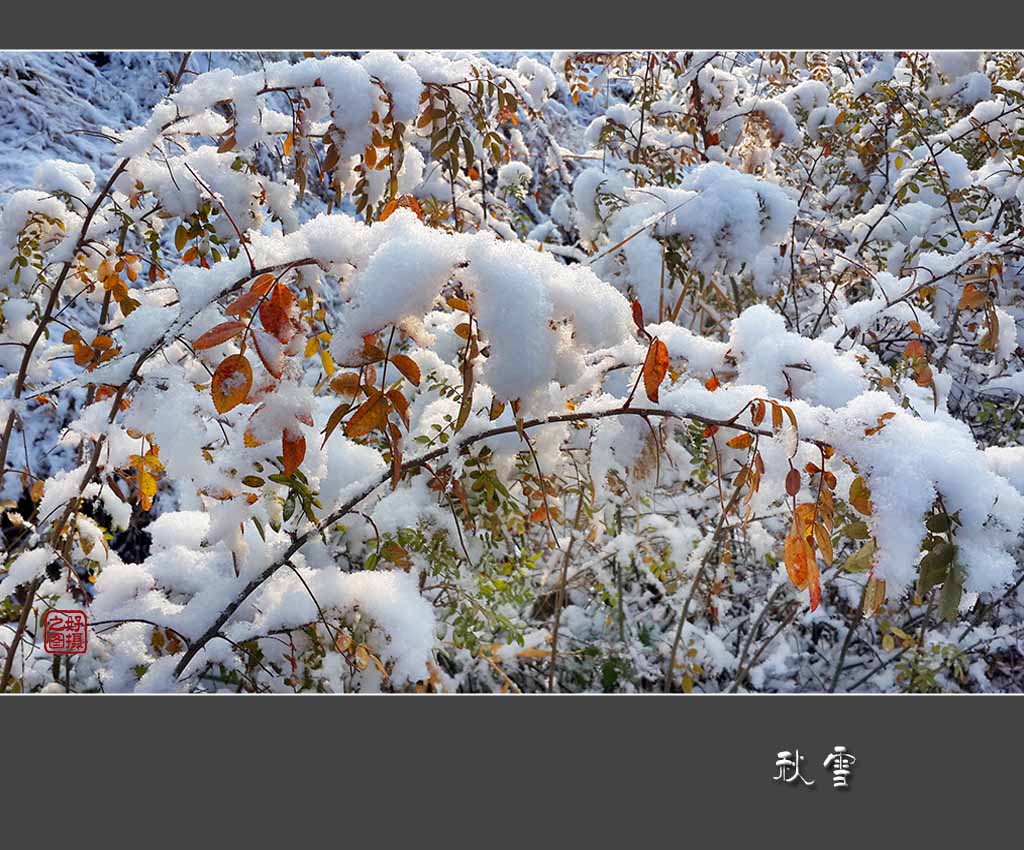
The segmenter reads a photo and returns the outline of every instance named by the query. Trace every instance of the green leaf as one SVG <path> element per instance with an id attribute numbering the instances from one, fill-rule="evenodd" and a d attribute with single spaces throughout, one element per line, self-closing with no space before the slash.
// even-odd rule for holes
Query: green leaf
<path id="1" fill-rule="evenodd" d="M 947 577 L 942 587 L 939 608 L 940 616 L 951 623 L 957 619 L 959 604 L 962 596 L 963 586 L 962 568 L 954 563 L 949 568 Z"/>

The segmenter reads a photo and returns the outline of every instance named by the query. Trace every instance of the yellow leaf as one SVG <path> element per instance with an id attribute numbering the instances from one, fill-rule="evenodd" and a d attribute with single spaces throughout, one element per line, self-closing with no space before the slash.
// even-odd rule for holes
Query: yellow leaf
<path id="1" fill-rule="evenodd" d="M 336 368 L 333 359 L 328 351 L 325 349 L 320 352 L 321 363 L 325 373 L 328 377 L 332 376 L 336 370 Z"/>
<path id="2" fill-rule="evenodd" d="M 862 476 L 857 476 L 852 483 L 849 492 L 849 502 L 857 511 L 866 516 L 871 516 L 873 508 L 870 499 L 870 492 Z"/>
<path id="3" fill-rule="evenodd" d="M 529 659 L 545 659 L 551 657 L 551 651 L 536 647 L 525 649 L 517 653 L 517 657 Z"/>

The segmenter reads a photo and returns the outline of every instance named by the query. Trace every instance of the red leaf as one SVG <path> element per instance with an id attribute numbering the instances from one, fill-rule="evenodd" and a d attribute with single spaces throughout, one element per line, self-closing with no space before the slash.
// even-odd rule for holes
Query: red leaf
<path id="1" fill-rule="evenodd" d="M 635 324 L 640 331 L 644 331 L 645 330 L 644 326 L 642 304 L 638 300 L 634 299 L 631 304 L 632 312 L 632 316 Z"/>
<path id="2" fill-rule="evenodd" d="M 281 342 L 287 342 L 293 333 L 288 317 L 278 304 L 271 300 L 267 300 L 260 305 L 259 316 L 263 328 Z"/>
<path id="3" fill-rule="evenodd" d="M 801 477 L 799 471 L 795 468 L 791 468 L 786 476 L 785 487 L 787 494 L 792 497 L 795 497 L 799 491 L 801 483 Z"/>

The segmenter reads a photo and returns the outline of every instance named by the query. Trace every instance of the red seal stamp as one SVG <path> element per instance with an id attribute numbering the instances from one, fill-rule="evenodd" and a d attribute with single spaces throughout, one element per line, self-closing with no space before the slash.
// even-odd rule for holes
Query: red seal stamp
<path id="1" fill-rule="evenodd" d="M 50 609 L 44 616 L 44 651 L 51 654 L 81 654 L 87 651 L 87 616 L 84 611 Z"/>

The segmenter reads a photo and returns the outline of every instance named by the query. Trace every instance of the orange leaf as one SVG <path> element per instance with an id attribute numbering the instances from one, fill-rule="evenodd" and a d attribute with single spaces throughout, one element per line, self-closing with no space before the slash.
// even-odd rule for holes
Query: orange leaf
<path id="1" fill-rule="evenodd" d="M 270 300 L 266 300 L 260 305 L 259 315 L 262 326 L 267 332 L 282 342 L 286 342 L 290 339 L 292 330 L 290 322 L 286 314 L 279 305 Z"/>
<path id="2" fill-rule="evenodd" d="M 977 309 L 985 305 L 989 299 L 988 293 L 984 290 L 977 287 L 971 282 L 965 286 L 959 305 L 959 309 L 964 310 L 972 310 Z"/>
<path id="3" fill-rule="evenodd" d="M 649 347 L 643 366 L 643 377 L 646 394 L 651 401 L 657 403 L 659 399 L 659 388 L 667 372 L 669 363 L 669 357 L 666 345 L 660 339 L 655 339 Z"/>
<path id="4" fill-rule="evenodd" d="M 276 280 L 275 276 L 271 274 L 263 274 L 253 282 L 248 291 L 243 294 L 228 306 L 225 312 L 229 315 L 240 315 L 251 309 L 270 288 Z"/>
<path id="5" fill-rule="evenodd" d="M 399 389 L 392 389 L 387 394 L 387 398 L 391 401 L 392 405 L 401 418 L 408 431 L 410 423 L 408 412 L 408 402 Z"/>
<path id="6" fill-rule="evenodd" d="M 282 448 L 284 475 L 289 476 L 300 466 L 306 451 L 306 444 L 305 439 L 301 432 L 287 428 L 282 431 Z"/>
<path id="7" fill-rule="evenodd" d="M 345 372 L 334 377 L 331 381 L 330 385 L 333 391 L 340 395 L 349 396 L 357 396 L 359 393 L 360 385 L 359 374 L 352 372 Z"/>
<path id="8" fill-rule="evenodd" d="M 373 395 L 365 401 L 346 424 L 344 432 L 347 437 L 352 438 L 366 435 L 379 428 L 384 428 L 387 422 L 388 407 L 386 397 L 378 391 L 374 391 Z"/>
<path id="9" fill-rule="evenodd" d="M 245 329 L 245 325 L 242 321 L 232 320 L 217 325 L 204 333 L 194 341 L 193 346 L 196 352 L 217 346 L 235 337 Z"/>
<path id="10" fill-rule="evenodd" d="M 711 378 L 706 381 L 704 385 L 706 389 L 712 392 L 718 389 L 720 385 L 720 381 L 714 374 Z"/>
<path id="11" fill-rule="evenodd" d="M 727 445 L 732 448 L 739 449 L 747 449 L 753 442 L 753 436 L 748 433 L 742 433 L 727 441 Z"/>
<path id="12" fill-rule="evenodd" d="M 215 407 L 219 413 L 225 413 L 244 401 L 248 394 L 253 382 L 253 375 L 251 365 L 244 355 L 239 354 L 227 357 L 217 368 L 212 379 L 211 390 Z"/>
<path id="13" fill-rule="evenodd" d="M 921 357 L 925 357 L 926 351 L 922 342 L 918 340 L 913 340 L 907 344 L 903 354 L 904 359 L 911 360 Z"/>
<path id="14" fill-rule="evenodd" d="M 802 590 L 806 588 L 810 579 L 810 565 L 814 558 L 809 544 L 803 535 L 800 521 L 794 517 L 794 523 L 785 539 L 784 552 L 785 564 L 789 578 L 797 589 Z"/>
<path id="15" fill-rule="evenodd" d="M 419 386 L 421 378 L 420 370 L 416 362 L 411 358 L 403 354 L 396 354 L 390 358 L 393 365 L 400 371 L 402 375 L 414 385 Z"/>
<path id="16" fill-rule="evenodd" d="M 752 413 L 752 423 L 755 427 L 760 425 L 764 418 L 766 411 L 766 407 L 763 400 L 758 399 L 755 403 Z"/>
<path id="17" fill-rule="evenodd" d="M 328 419 L 324 432 L 324 436 L 323 445 L 325 445 L 331 434 L 351 407 L 350 403 L 344 401 L 333 411 Z"/>
<path id="18" fill-rule="evenodd" d="M 286 316 L 290 316 L 295 302 L 295 298 L 294 294 L 288 286 L 280 283 L 274 290 L 269 300 L 282 311 Z"/>
<path id="19" fill-rule="evenodd" d="M 809 568 L 808 586 L 810 602 L 810 610 L 814 612 L 820 603 L 821 596 L 820 577 L 820 573 L 816 563 L 812 557 Z"/>
<path id="20" fill-rule="evenodd" d="M 815 524 L 813 527 L 813 534 L 819 550 L 826 565 L 831 566 L 833 559 L 833 550 L 830 536 L 822 524 Z"/>
<path id="21" fill-rule="evenodd" d="M 815 519 L 818 513 L 818 506 L 813 502 L 805 502 L 796 506 L 795 511 L 795 515 L 805 532 L 805 537 L 809 538 L 811 526 Z"/>

